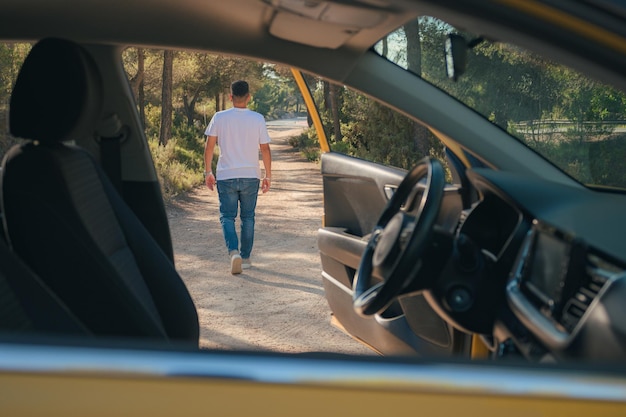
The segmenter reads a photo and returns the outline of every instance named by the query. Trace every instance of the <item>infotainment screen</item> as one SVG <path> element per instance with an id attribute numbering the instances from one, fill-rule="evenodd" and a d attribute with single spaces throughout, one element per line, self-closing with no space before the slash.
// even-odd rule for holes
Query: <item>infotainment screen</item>
<path id="1" fill-rule="evenodd" d="M 564 282 L 564 278 L 568 269 L 570 255 L 571 245 L 567 242 L 554 235 L 538 229 L 531 251 L 531 255 L 528 260 L 529 264 L 525 265 L 525 271 L 523 279 L 524 286 L 529 290 L 544 304 L 550 308 L 552 308 L 559 303 Z"/>

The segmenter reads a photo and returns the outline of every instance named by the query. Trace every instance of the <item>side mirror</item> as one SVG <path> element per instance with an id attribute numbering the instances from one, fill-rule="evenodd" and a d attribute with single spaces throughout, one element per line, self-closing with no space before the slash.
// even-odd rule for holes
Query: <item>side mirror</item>
<path id="1" fill-rule="evenodd" d="M 448 78 L 457 81 L 460 76 L 466 71 L 468 44 L 464 37 L 458 34 L 448 34 L 445 43 L 445 55 L 446 71 Z"/>

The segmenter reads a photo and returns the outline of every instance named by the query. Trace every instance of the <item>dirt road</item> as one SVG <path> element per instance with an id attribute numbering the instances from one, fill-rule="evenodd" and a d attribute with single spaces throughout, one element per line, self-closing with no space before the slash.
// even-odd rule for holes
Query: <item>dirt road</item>
<path id="1" fill-rule="evenodd" d="M 201 328 L 201 347 L 205 348 L 289 352 L 331 352 L 370 355 L 374 353 L 330 324 L 330 311 L 323 294 L 319 256 L 316 243 L 316 233 L 322 219 L 322 183 L 318 165 L 305 160 L 287 142 L 288 138 L 299 134 L 305 126 L 303 119 L 268 123 L 273 157 L 272 186 L 270 193 L 258 195 L 255 242 L 252 257 L 253 267 L 239 275 L 232 276 L 219 222 L 217 193 L 202 187 L 176 199 L 168 207 L 168 215 L 174 243 L 176 266 L 189 288 L 199 313 Z"/>

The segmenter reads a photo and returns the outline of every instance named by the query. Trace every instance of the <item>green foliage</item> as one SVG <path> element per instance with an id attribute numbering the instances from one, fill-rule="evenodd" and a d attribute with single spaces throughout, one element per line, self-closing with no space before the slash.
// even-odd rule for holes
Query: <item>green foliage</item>
<path id="1" fill-rule="evenodd" d="M 310 161 L 318 161 L 320 157 L 320 149 L 319 140 L 316 132 L 314 128 L 309 128 L 299 135 L 290 138 L 288 142 L 291 146 L 299 150 L 306 159 Z"/>
<path id="2" fill-rule="evenodd" d="M 623 158 L 626 153 L 626 134 L 616 134 L 606 139 L 581 142 L 568 140 L 558 140 L 535 143 L 531 144 L 533 148 L 546 157 L 565 172 L 577 180 L 586 184 L 626 188 L 626 173 L 622 168 L 624 163 Z"/>
<path id="3" fill-rule="evenodd" d="M 150 104 L 146 104 L 145 109 L 146 118 L 145 133 L 148 138 L 154 138 L 158 140 L 160 126 L 161 108 L 157 106 Z"/>
<path id="4" fill-rule="evenodd" d="M 5 154 L 7 150 L 20 141 L 14 138 L 7 133 L 9 129 L 8 122 L 8 105 L 13 86 L 22 63 L 33 45 L 26 43 L 0 43 L 0 157 Z"/>
<path id="5" fill-rule="evenodd" d="M 340 106 L 339 110 L 341 137 L 337 138 L 333 128 L 331 131 L 331 150 L 343 153 L 386 165 L 409 169 L 418 161 L 427 155 L 443 159 L 443 148 L 428 130 L 417 124 L 407 117 L 357 92 L 341 87 L 337 96 Z M 325 126 L 332 125 L 330 110 L 325 106 L 319 106 L 321 110 L 321 117 Z M 314 95 L 317 102 L 324 102 L 324 87 L 322 83 L 318 83 Z"/>
<path id="6" fill-rule="evenodd" d="M 626 155 L 626 134 L 619 134 L 602 141 L 593 142 L 589 144 L 589 158 L 590 164 L 589 168 L 592 178 L 591 184 L 598 184 L 615 187 L 626 188 L 626 172 L 623 168 L 624 164 L 624 155 Z"/>
<path id="7" fill-rule="evenodd" d="M 264 65 L 264 83 L 254 92 L 252 101 L 250 103 L 249 108 L 260 113 L 270 120 L 278 119 L 286 116 L 291 116 L 299 112 L 299 108 L 300 100 L 295 83 L 291 74 L 286 68 L 281 67 L 271 64 Z"/>
<path id="8" fill-rule="evenodd" d="M 344 102 L 342 113 L 350 116 L 342 125 L 342 132 L 350 154 L 362 158 L 388 165 L 404 168 L 409 168 L 424 155 L 420 155 L 416 145 L 418 139 L 413 136 L 413 124 L 409 119 L 386 107 L 357 93 L 347 92 L 344 96 L 349 96 Z"/>
<path id="9" fill-rule="evenodd" d="M 175 117 L 172 129 L 172 135 L 166 146 L 160 146 L 158 141 L 160 117 L 160 108 L 150 105 L 146 107 L 146 134 L 165 200 L 178 194 L 189 190 L 198 185 L 203 183 L 204 161 L 204 148 L 205 140 L 202 134 L 196 127 L 187 125 L 183 117 Z"/>
<path id="10" fill-rule="evenodd" d="M 299 101 L 295 91 L 295 85 L 288 68 L 231 56 L 179 51 L 175 53 L 173 73 L 173 111 L 172 136 L 163 150 L 157 146 L 161 120 L 161 81 L 163 61 L 162 50 L 143 50 L 144 62 L 144 74 L 140 73 L 138 62 L 139 54 L 137 48 L 128 48 L 123 55 L 124 66 L 136 97 L 139 97 L 140 80 L 143 80 L 144 99 L 142 103 L 145 115 L 145 130 L 166 198 L 188 189 L 191 185 L 199 185 L 203 183 L 202 173 L 204 169 L 203 153 L 204 149 L 204 129 L 215 112 L 229 107 L 228 93 L 231 82 L 238 79 L 246 79 L 250 84 L 253 99 L 250 104 L 251 109 L 260 110 L 270 118 L 279 117 L 298 108 Z"/>
<path id="11" fill-rule="evenodd" d="M 173 135 L 177 140 L 179 145 L 177 149 L 176 157 L 184 164 L 197 172 L 201 172 L 204 171 L 204 165 L 203 156 L 205 140 L 203 136 L 199 135 L 197 130 L 183 123 L 174 126 Z"/>
<path id="12" fill-rule="evenodd" d="M 270 112 L 272 108 L 271 103 L 275 101 L 271 88 L 268 84 L 264 84 L 255 94 L 254 98 L 250 104 L 251 109 L 258 112 L 267 118 L 272 118 L 268 117 Z"/>
<path id="13" fill-rule="evenodd" d="M 616 157 L 609 150 L 616 152 L 623 151 L 619 137 L 612 134 L 618 122 L 626 119 L 626 95 L 597 81 L 589 79 L 566 67 L 555 64 L 534 54 L 514 46 L 497 42 L 484 41 L 469 51 L 466 73 L 455 83 L 446 77 L 442 51 L 446 35 L 457 31 L 452 27 L 435 19 L 420 19 L 420 37 L 422 41 L 422 76 L 463 102 L 531 147 L 582 183 L 625 186 Z M 398 63 L 402 65 L 406 58 L 400 55 Z M 475 38 L 470 34 L 464 34 L 468 40 Z M 607 167 L 616 171 L 612 175 Z"/>
<path id="14" fill-rule="evenodd" d="M 185 141 L 175 136 L 169 140 L 166 146 L 159 145 L 158 139 L 154 137 L 148 140 L 154 162 L 161 186 L 163 195 L 166 200 L 182 192 L 188 191 L 203 181 L 202 173 L 204 168 L 198 168 L 203 165 L 202 159 L 198 160 L 198 154 L 191 151 L 184 146 Z"/>
<path id="15" fill-rule="evenodd" d="M 572 126 L 567 130 L 566 137 L 583 143 L 588 137 L 606 137 L 612 133 L 614 126 L 610 124 L 602 123 L 606 120 L 618 120 L 624 118 L 624 95 L 612 89 L 607 88 L 594 81 L 585 78 L 571 71 L 566 71 L 567 77 L 567 82 L 562 84 L 567 86 L 562 93 L 563 99 L 560 107 L 565 117 L 572 122 Z"/>

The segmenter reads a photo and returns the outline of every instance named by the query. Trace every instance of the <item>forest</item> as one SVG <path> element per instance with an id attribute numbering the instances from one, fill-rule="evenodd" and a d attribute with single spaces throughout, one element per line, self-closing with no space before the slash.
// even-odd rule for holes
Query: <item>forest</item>
<path id="1" fill-rule="evenodd" d="M 583 183 L 626 188 L 626 174 L 611 169 L 626 153 L 626 140 L 622 132 L 626 126 L 626 97 L 623 93 L 510 45 L 487 41 L 456 31 L 472 42 L 465 75 L 453 82 L 446 74 L 443 51 L 446 35 L 455 29 L 432 18 L 421 18 L 406 24 L 373 47 L 375 51 L 427 80 L 457 98 L 555 163 L 566 172 Z M 263 114 L 267 120 L 306 115 L 306 110 L 288 67 L 231 56 L 182 51 L 140 49 L 130 47 L 123 52 L 122 57 L 166 199 L 202 183 L 204 130 L 213 113 L 229 107 L 228 88 L 233 79 L 249 80 L 253 97 L 250 108 Z M 426 154 L 443 159 L 443 148 L 426 127 L 357 92 L 311 75 L 305 75 L 316 100 L 332 150 L 394 166 L 408 168 Z M 6 116 L 12 85 L 31 44 L 0 44 L 0 154 L 17 141 L 8 135 Z M 292 145 L 299 148 L 308 159 L 315 160 L 320 156 L 315 129 L 310 130 L 292 141 Z"/>

